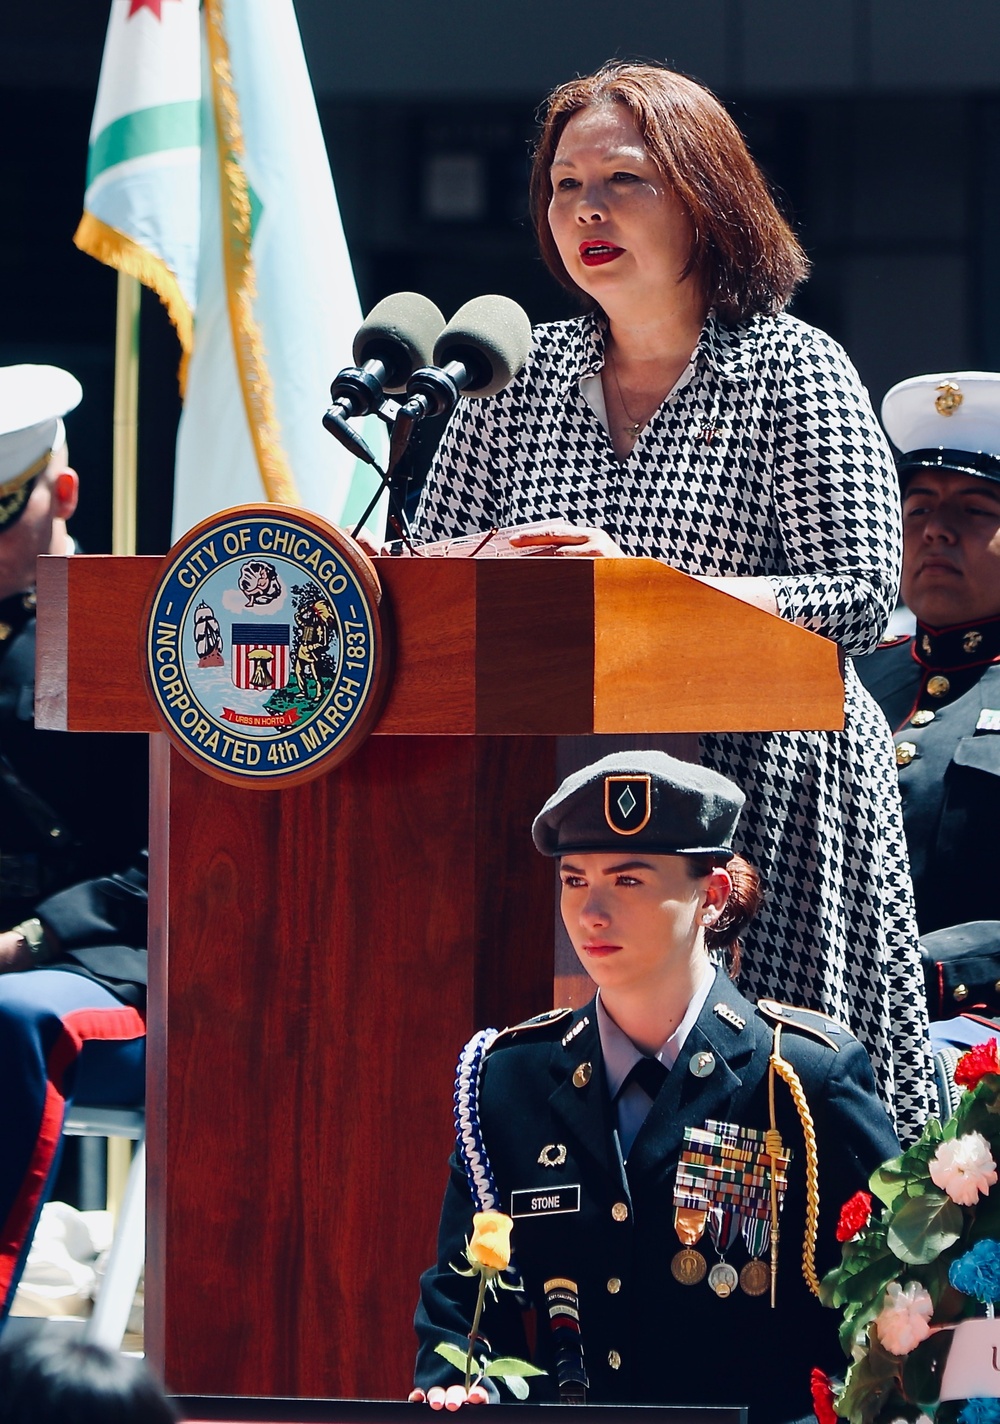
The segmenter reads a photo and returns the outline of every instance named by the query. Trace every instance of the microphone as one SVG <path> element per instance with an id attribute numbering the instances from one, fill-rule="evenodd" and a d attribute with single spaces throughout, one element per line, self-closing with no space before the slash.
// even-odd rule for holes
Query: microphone
<path id="1" fill-rule="evenodd" d="M 374 458 L 366 443 L 346 424 L 349 418 L 368 414 L 382 407 L 385 392 L 403 393 L 413 372 L 431 361 L 435 341 L 445 326 L 443 315 L 434 303 L 418 293 L 403 292 L 386 297 L 373 308 L 356 334 L 353 345 L 354 366 L 341 370 L 331 385 L 331 405 L 323 417 L 324 427 L 363 461 L 374 464 Z"/>
<path id="2" fill-rule="evenodd" d="M 412 372 L 406 384 L 408 400 L 398 414 L 406 424 L 433 415 L 448 414 L 454 409 L 461 393 L 479 399 L 495 394 L 506 386 L 519 372 L 527 357 L 531 341 L 531 323 L 521 307 L 509 298 L 498 295 L 486 295 L 471 300 L 463 305 L 437 338 L 433 351 L 433 365 L 427 364 Z"/>

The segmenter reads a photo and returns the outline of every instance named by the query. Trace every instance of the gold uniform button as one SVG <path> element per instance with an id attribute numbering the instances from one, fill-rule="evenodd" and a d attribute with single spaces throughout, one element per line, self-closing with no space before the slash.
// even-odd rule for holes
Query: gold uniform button
<path id="1" fill-rule="evenodd" d="M 950 690 L 950 682 L 948 678 L 939 674 L 931 677 L 927 684 L 927 692 L 934 697 L 941 697 L 947 694 Z"/>
<path id="2" fill-rule="evenodd" d="M 611 1295 L 616 1295 L 620 1292 L 622 1284 L 621 1279 L 612 1276 L 607 1283 L 607 1290 Z"/>
<path id="3" fill-rule="evenodd" d="M 572 1076 L 572 1082 L 577 1089 L 585 1087 L 591 1079 L 593 1070 L 591 1062 L 587 1061 L 577 1065 Z"/>
<path id="4" fill-rule="evenodd" d="M 614 1221 L 620 1223 L 626 1221 L 628 1217 L 628 1207 L 626 1203 L 622 1202 L 617 1202 L 612 1206 L 611 1213 Z"/>
<path id="5" fill-rule="evenodd" d="M 911 742 L 904 741 L 898 744 L 895 749 L 895 759 L 897 767 L 906 767 L 917 757 L 918 753 L 917 746 Z"/>
<path id="6" fill-rule="evenodd" d="M 912 726 L 919 728 L 929 724 L 935 719 L 935 712 L 930 709 L 920 709 L 914 713 L 910 720 Z"/>
<path id="7" fill-rule="evenodd" d="M 612 1370 L 618 1370 L 622 1363 L 620 1354 L 615 1350 L 611 1350 L 608 1355 L 608 1363 Z"/>
<path id="8" fill-rule="evenodd" d="M 956 1001 L 961 1002 L 965 1000 L 969 995 L 969 988 L 963 984 L 958 984 L 953 991 L 953 997 Z"/>

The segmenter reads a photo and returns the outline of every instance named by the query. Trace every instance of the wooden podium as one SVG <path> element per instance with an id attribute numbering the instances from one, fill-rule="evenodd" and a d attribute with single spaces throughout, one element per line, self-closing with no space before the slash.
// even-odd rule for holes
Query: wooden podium
<path id="1" fill-rule="evenodd" d="M 410 1387 L 417 1275 L 430 1261 L 452 1137 L 452 1078 L 458 1050 L 475 1027 L 507 1024 L 552 1004 L 553 866 L 532 849 L 529 822 L 555 784 L 557 738 L 567 735 L 843 727 L 843 687 L 836 646 L 652 561 L 398 559 L 376 561 L 396 637 L 393 684 L 375 733 L 351 760 L 320 778 L 279 793 L 226 785 L 193 768 L 159 734 L 152 738 L 146 1349 L 172 1393 L 401 1399 Z M 159 558 L 40 559 L 36 722 L 50 729 L 158 731 L 140 668 L 142 606 L 162 567 Z"/>

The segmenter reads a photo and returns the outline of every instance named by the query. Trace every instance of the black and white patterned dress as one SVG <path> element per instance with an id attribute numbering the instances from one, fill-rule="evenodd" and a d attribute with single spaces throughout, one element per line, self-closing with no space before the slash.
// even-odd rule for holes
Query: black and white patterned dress
<path id="1" fill-rule="evenodd" d="M 728 328 L 710 314 L 687 372 L 638 438 L 629 459 L 621 462 L 579 384 L 603 367 L 603 320 L 593 316 L 536 327 L 531 354 L 520 376 L 494 399 L 461 401 L 442 440 L 417 512 L 419 536 L 436 538 L 557 516 L 606 530 L 629 555 L 656 557 L 689 574 L 768 576 L 783 617 L 836 641 L 852 656 L 873 650 L 894 604 L 901 558 L 898 495 L 891 457 L 859 378 L 840 347 L 821 332 L 785 314 Z M 748 797 L 737 848 L 761 870 L 767 889 L 765 907 L 746 940 L 741 986 L 751 996 L 766 994 L 823 1010 L 847 1023 L 867 1047 L 903 1138 L 913 1137 L 929 1112 L 927 1021 L 889 728 L 846 660 L 846 731 L 705 735 L 701 760 L 741 784 Z"/>

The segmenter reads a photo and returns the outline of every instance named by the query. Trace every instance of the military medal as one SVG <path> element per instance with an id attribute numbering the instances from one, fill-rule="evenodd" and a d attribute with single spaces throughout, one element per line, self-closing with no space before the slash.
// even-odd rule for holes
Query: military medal
<path id="1" fill-rule="evenodd" d="M 739 1281 L 739 1277 L 734 1267 L 724 1260 L 720 1260 L 711 1269 L 708 1274 L 708 1282 L 711 1288 L 720 1299 L 728 1298 L 733 1292 Z"/>
<path id="2" fill-rule="evenodd" d="M 703 1255 L 691 1247 L 685 1247 L 674 1256 L 670 1263 L 671 1274 L 681 1285 L 697 1285 L 704 1279 L 707 1271 L 707 1264 Z"/>
<path id="3" fill-rule="evenodd" d="M 753 1258 L 745 1264 L 739 1274 L 739 1285 L 744 1292 L 751 1296 L 760 1296 L 765 1294 L 769 1288 L 771 1275 L 770 1267 L 766 1262 L 758 1258 Z"/>
<path id="4" fill-rule="evenodd" d="M 779 1211 L 786 1187 L 789 1155 L 781 1154 L 772 1165 L 764 1132 L 710 1119 L 703 1128 L 686 1128 L 674 1188 L 674 1222 L 676 1233 L 684 1248 L 671 1260 L 671 1275 L 682 1284 L 697 1285 L 707 1277 L 708 1285 L 720 1299 L 727 1299 L 739 1287 L 749 1296 L 765 1296 L 772 1282 L 772 1268 L 763 1258 L 772 1242 L 772 1186 Z M 743 1238 L 750 1258 L 739 1271 L 725 1257 L 739 1234 Z M 710 1269 L 701 1253 L 692 1248 L 707 1230 L 719 1259 Z"/>
<path id="5" fill-rule="evenodd" d="M 707 1273 L 707 1264 L 702 1254 L 693 1248 L 703 1235 L 707 1219 L 707 1210 L 675 1204 L 674 1218 L 675 1231 L 684 1248 L 673 1257 L 670 1264 L 671 1274 L 682 1285 L 698 1285 Z M 675 1203 L 678 1197 L 675 1190 Z"/>

